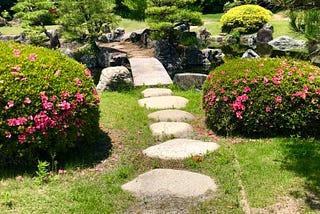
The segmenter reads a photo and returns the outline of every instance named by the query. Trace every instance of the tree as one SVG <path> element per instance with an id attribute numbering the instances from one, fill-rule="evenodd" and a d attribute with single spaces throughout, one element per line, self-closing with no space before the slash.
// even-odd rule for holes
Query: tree
<path id="1" fill-rule="evenodd" d="M 115 7 L 114 0 L 76 0 L 78 1 L 70 0 L 59 0 L 59 16 L 60 14 L 59 23 L 62 25 L 64 34 L 66 38 L 73 39 L 82 39 L 88 41 L 92 46 L 95 50 L 97 47 L 95 42 L 99 36 L 107 30 L 113 27 L 120 20 L 117 16 L 113 14 L 113 8 Z"/>
<path id="2" fill-rule="evenodd" d="M 181 25 L 185 25 L 186 26 L 195 25 L 199 26 L 203 24 L 201 17 L 201 13 L 193 11 L 189 9 L 195 0 L 148 0 L 148 7 L 146 10 L 146 20 L 152 30 L 156 31 L 158 36 L 161 38 L 168 39 L 171 43 L 174 39 L 174 28 Z"/>
<path id="3" fill-rule="evenodd" d="M 123 3 L 122 4 L 128 8 L 129 12 L 128 17 L 131 18 L 138 20 L 144 20 L 145 18 L 145 11 L 147 8 L 147 0 L 125 0 L 121 2 Z"/>
<path id="4" fill-rule="evenodd" d="M 53 24 L 54 20 L 57 16 L 55 12 L 56 10 L 56 2 L 52 1 L 44 0 L 18 0 L 17 4 L 12 7 L 11 9 L 16 12 L 14 16 L 23 20 L 23 27 L 27 30 L 23 31 L 30 37 L 32 42 L 40 45 L 43 42 L 42 35 L 43 32 L 50 40 L 50 47 L 53 48 L 60 45 L 59 41 L 55 41 L 56 44 L 54 46 L 53 37 L 58 38 L 50 33 L 44 25 Z"/>

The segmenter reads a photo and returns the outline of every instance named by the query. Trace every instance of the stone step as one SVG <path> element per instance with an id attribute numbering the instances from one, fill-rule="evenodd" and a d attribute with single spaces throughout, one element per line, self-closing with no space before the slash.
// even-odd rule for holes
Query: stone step
<path id="1" fill-rule="evenodd" d="M 191 136 L 192 136 L 193 130 L 192 126 L 190 124 L 183 122 L 159 122 L 150 125 L 150 128 L 153 135 L 159 137 L 160 140 L 164 139 L 166 137 L 183 138 L 187 138 Z"/>
<path id="2" fill-rule="evenodd" d="M 220 147 L 219 145 L 213 142 L 205 142 L 197 140 L 185 139 L 173 139 L 157 145 L 149 147 L 142 152 L 149 157 L 156 158 L 158 158 L 166 160 L 175 160 L 184 159 L 193 156 L 197 155 L 198 156 L 202 156 L 208 153 L 208 152 L 212 152 L 216 150 Z"/>
<path id="3" fill-rule="evenodd" d="M 179 110 L 161 110 L 149 114 L 148 117 L 148 118 L 153 119 L 157 121 L 166 122 L 180 122 L 194 120 L 194 116 L 190 113 L 185 111 Z"/>
<path id="4" fill-rule="evenodd" d="M 164 88 L 147 88 L 149 89 L 145 89 L 142 93 L 145 98 L 149 97 L 166 96 L 171 96 L 172 94 L 172 90 Z"/>
<path id="5" fill-rule="evenodd" d="M 149 109 L 167 109 L 174 108 L 178 109 L 183 108 L 185 107 L 188 101 L 186 98 L 178 96 L 160 96 L 158 97 L 152 97 L 140 99 L 138 102 L 141 107 L 145 107 Z"/>
<path id="6" fill-rule="evenodd" d="M 196 197 L 204 195 L 209 191 L 215 192 L 218 189 L 213 179 L 208 176 L 197 173 L 182 170 L 164 169 L 154 169 L 138 176 L 138 177 L 131 181 L 123 185 L 122 184 L 122 189 L 130 192 L 134 195 L 139 198 L 152 197 L 160 198 L 169 197 L 176 197 L 183 198 Z"/>

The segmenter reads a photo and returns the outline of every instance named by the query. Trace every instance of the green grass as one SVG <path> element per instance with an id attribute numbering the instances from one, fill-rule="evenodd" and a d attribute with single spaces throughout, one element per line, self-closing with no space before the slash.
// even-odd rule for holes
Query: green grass
<path id="1" fill-rule="evenodd" d="M 176 207 L 183 207 L 193 213 L 243 213 L 241 202 L 243 198 L 241 194 L 241 187 L 245 190 L 246 200 L 251 208 L 259 208 L 270 209 L 276 204 L 282 204 L 285 208 L 288 197 L 296 202 L 300 213 L 319 213 L 320 191 L 320 141 L 312 139 L 284 138 L 251 140 L 247 139 L 219 138 L 209 134 L 209 130 L 205 128 L 204 117 L 200 104 L 202 94 L 195 90 L 184 91 L 171 87 L 175 94 L 189 98 L 189 103 L 185 109 L 195 115 L 196 120 L 191 123 L 194 128 L 194 138 L 209 141 L 217 141 L 221 146 L 219 150 L 205 156 L 199 161 L 189 158 L 183 161 L 164 161 L 147 158 L 142 155 L 142 150 L 154 144 L 155 140 L 149 129 L 150 120 L 146 117 L 151 111 L 138 106 L 138 101 L 141 97 L 141 88 L 130 92 L 106 92 L 101 95 L 101 136 L 94 147 L 77 150 L 62 157 L 57 157 L 58 163 L 58 168 L 66 169 L 67 173 L 63 175 L 56 175 L 47 183 L 38 185 L 34 179 L 36 168 L 24 169 L 2 168 L 0 172 L 0 213 L 122 213 L 129 211 L 138 213 L 141 208 L 149 204 L 135 198 L 121 189 L 121 185 L 152 168 L 162 168 L 183 169 L 205 174 L 215 179 L 219 189 L 213 196 L 206 201 L 186 201 Z M 17 175 L 23 175 L 23 182 L 16 179 Z M 103 169 L 102 173 L 95 170 Z"/>
<path id="2" fill-rule="evenodd" d="M 133 31 L 147 28 L 147 24 L 146 23 L 142 21 L 138 21 L 126 19 L 122 19 L 120 23 L 119 24 L 120 27 L 124 28 L 126 32 L 130 32 Z"/>

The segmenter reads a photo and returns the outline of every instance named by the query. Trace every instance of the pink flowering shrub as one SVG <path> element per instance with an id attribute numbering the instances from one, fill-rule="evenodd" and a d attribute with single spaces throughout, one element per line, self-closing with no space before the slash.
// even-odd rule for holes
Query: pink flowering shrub
<path id="1" fill-rule="evenodd" d="M 64 56 L 60 53 L 42 48 L 9 43 L 0 43 L 0 153 L 0 157 L 9 157 L 21 156 L 36 157 L 38 153 L 43 153 L 52 154 L 57 152 L 66 151 L 67 148 L 74 146 L 76 142 L 90 142 L 97 132 L 99 117 L 99 111 L 98 107 L 99 99 L 94 86 L 90 71 L 75 61 Z"/>
<path id="2" fill-rule="evenodd" d="M 220 66 L 210 73 L 203 86 L 203 108 L 205 112 L 207 124 L 212 130 L 220 134 L 227 135 L 259 136 L 302 135 L 319 136 L 320 132 L 320 68 L 309 64 L 308 62 L 296 61 L 283 58 L 268 58 L 266 59 L 236 59 L 228 62 Z"/>

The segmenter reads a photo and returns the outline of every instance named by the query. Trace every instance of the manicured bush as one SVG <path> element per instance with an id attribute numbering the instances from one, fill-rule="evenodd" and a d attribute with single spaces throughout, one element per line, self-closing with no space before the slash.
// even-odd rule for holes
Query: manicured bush
<path id="1" fill-rule="evenodd" d="M 220 66 L 210 73 L 203 86 L 203 106 L 206 116 L 208 126 L 214 131 L 220 134 L 226 135 L 230 134 L 248 136 L 253 136 L 302 135 L 319 136 L 320 132 L 320 68 L 303 61 L 295 61 L 283 58 L 265 59 L 238 59 L 232 60 Z"/>
<path id="2" fill-rule="evenodd" d="M 66 150 L 82 140 L 89 141 L 94 138 L 98 128 L 99 112 L 98 106 L 99 98 L 95 90 L 90 71 L 82 65 L 71 59 L 64 56 L 58 52 L 42 48 L 10 43 L 0 43 L 0 158 L 8 157 L 25 156 L 25 157 L 35 159 L 39 153 L 50 155 Z"/>
<path id="3" fill-rule="evenodd" d="M 271 18 L 271 12 L 258 5 L 240 5 L 242 6 L 238 6 L 231 9 L 226 13 L 222 16 L 220 21 L 222 32 L 231 33 L 233 30 L 240 29 L 241 33 L 253 33 L 260 29 L 263 25 L 269 22 Z"/>

